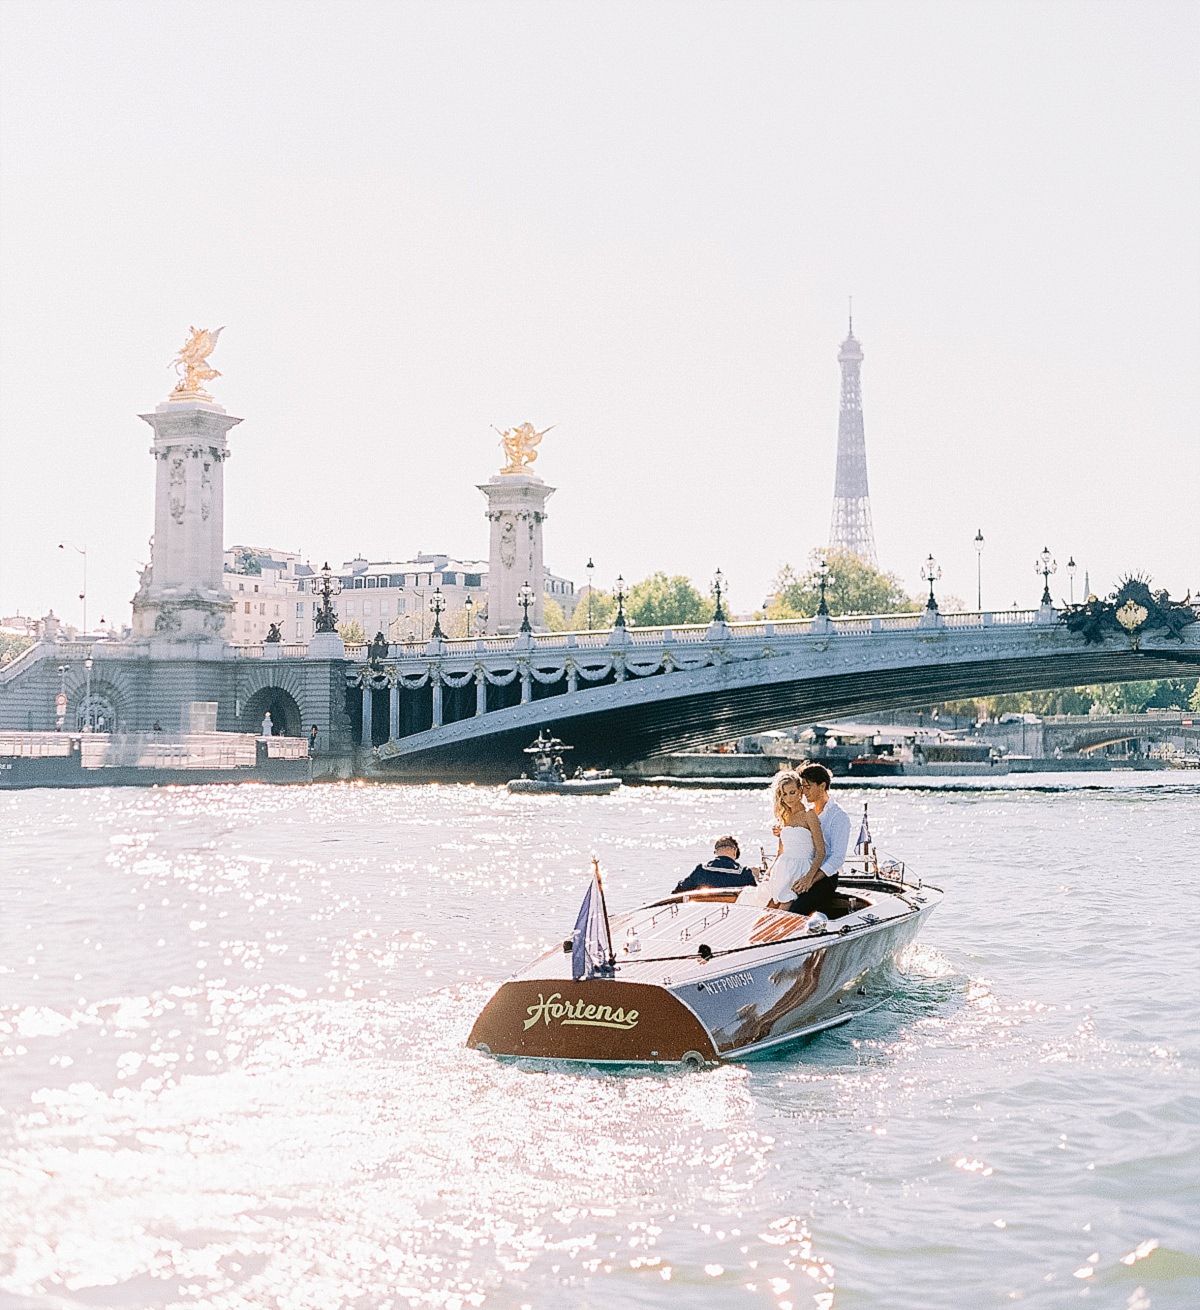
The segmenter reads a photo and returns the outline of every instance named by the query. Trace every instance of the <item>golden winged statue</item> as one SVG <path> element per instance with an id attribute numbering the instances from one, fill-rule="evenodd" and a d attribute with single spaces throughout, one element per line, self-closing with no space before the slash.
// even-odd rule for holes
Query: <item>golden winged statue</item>
<path id="1" fill-rule="evenodd" d="M 223 327 L 211 330 L 191 326 L 189 330 L 190 334 L 173 362 L 173 366 L 179 376 L 179 380 L 171 394 L 171 399 L 180 400 L 198 399 L 211 401 L 212 397 L 203 389 L 203 383 L 221 376 L 220 372 L 208 366 L 207 360 L 215 348 Z"/>
<path id="2" fill-rule="evenodd" d="M 528 465 L 532 464 L 537 458 L 536 447 L 550 428 L 537 432 L 531 423 L 525 422 L 519 426 L 500 432 L 501 439 L 500 443 L 508 462 L 500 471 L 504 474 L 521 473 L 526 471 Z"/>

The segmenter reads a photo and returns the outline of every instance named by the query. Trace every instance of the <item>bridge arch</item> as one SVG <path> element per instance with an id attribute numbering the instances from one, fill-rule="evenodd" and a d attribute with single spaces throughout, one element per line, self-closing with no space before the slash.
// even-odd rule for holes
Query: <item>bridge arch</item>
<path id="1" fill-rule="evenodd" d="M 259 733 L 265 713 L 270 713 L 274 735 L 297 737 L 303 735 L 303 720 L 300 708 L 294 696 L 283 687 L 269 684 L 260 688 L 249 696 L 243 704 L 239 720 L 240 731 Z"/>
<path id="2" fill-rule="evenodd" d="M 94 731 L 111 733 L 128 730 L 131 725 L 127 722 L 128 700 L 114 679 L 92 675 L 89 688 L 82 675 L 69 698 L 67 717 L 68 726 L 75 731 L 81 731 L 90 724 Z"/>

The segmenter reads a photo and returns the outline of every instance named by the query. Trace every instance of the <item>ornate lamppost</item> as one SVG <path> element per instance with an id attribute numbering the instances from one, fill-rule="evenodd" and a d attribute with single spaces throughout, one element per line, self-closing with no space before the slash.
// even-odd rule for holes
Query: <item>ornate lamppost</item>
<path id="1" fill-rule="evenodd" d="M 519 629 L 521 633 L 526 634 L 532 633 L 532 627 L 529 621 L 529 609 L 534 602 L 535 593 L 527 580 L 518 590 L 517 599 L 523 610 L 523 618 Z"/>
<path id="2" fill-rule="evenodd" d="M 623 604 L 628 595 L 624 589 L 623 575 L 618 575 L 614 594 L 618 605 L 618 609 L 613 625 L 614 629 L 618 628 L 625 629 L 626 621 Z"/>
<path id="3" fill-rule="evenodd" d="M 588 594 L 587 595 L 587 629 L 591 631 L 593 622 L 592 613 L 593 589 L 593 577 L 594 563 L 590 554 L 586 565 Z"/>
<path id="4" fill-rule="evenodd" d="M 65 551 L 69 547 L 81 555 L 83 560 L 83 589 L 78 597 L 82 603 L 83 631 L 82 635 L 86 637 L 88 632 L 87 613 L 87 579 L 88 549 L 86 545 L 81 548 L 71 543 L 58 543 L 58 549 Z"/>
<path id="5" fill-rule="evenodd" d="M 819 603 L 817 612 L 818 616 L 828 617 L 829 613 L 826 594 L 831 575 L 830 569 L 826 560 L 822 559 L 817 571 L 820 592 L 819 597 Z"/>
<path id="6" fill-rule="evenodd" d="M 1041 602 L 1042 606 L 1052 606 L 1052 599 L 1049 587 L 1049 578 L 1057 569 L 1057 564 L 1048 548 L 1045 546 L 1035 562 L 1035 573 L 1040 574 L 1044 579 L 1044 588 Z"/>
<path id="7" fill-rule="evenodd" d="M 937 612 L 938 607 L 934 592 L 934 582 L 942 577 L 942 571 L 931 552 L 922 567 L 920 577 L 929 583 L 929 596 L 927 602 L 927 609 Z"/>
<path id="8" fill-rule="evenodd" d="M 446 601 L 439 585 L 429 598 L 429 607 L 434 616 L 434 623 L 430 638 L 434 640 L 444 639 L 444 633 L 440 624 L 440 617 L 446 606 Z"/>
<path id="9" fill-rule="evenodd" d="M 341 578 L 332 575 L 329 563 L 325 562 L 318 578 L 313 579 L 312 587 L 314 594 L 322 599 L 314 619 L 314 634 L 329 633 L 336 634 L 338 618 L 332 603 L 333 598 L 344 590 Z"/>
<path id="10" fill-rule="evenodd" d="M 977 553 L 977 610 L 982 613 L 981 572 L 981 563 L 984 546 L 984 538 L 981 529 L 978 529 L 974 541 L 975 546 Z"/>
<path id="11" fill-rule="evenodd" d="M 471 640 L 471 626 L 474 604 L 473 600 L 469 594 L 464 601 L 464 606 L 466 618 L 466 639 Z"/>
<path id="12" fill-rule="evenodd" d="M 1078 566 L 1071 555 L 1068 560 L 1066 567 L 1069 575 L 1069 588 L 1070 604 L 1074 607 L 1074 577 Z"/>
<path id="13" fill-rule="evenodd" d="M 712 622 L 724 623 L 726 619 L 722 604 L 722 597 L 725 589 L 723 572 L 718 568 L 715 573 L 711 587 L 711 593 L 715 599 L 715 609 Z"/>
<path id="14" fill-rule="evenodd" d="M 65 689 L 66 677 L 70 670 L 70 666 L 64 663 L 59 665 L 57 669 L 60 679 L 60 689 L 56 702 L 56 731 L 62 731 L 64 724 L 67 699 Z"/>

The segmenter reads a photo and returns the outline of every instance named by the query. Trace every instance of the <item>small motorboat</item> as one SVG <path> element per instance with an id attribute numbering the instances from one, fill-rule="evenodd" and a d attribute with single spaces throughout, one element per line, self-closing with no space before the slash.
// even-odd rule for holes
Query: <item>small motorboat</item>
<path id="1" fill-rule="evenodd" d="M 904 773 L 904 761 L 895 755 L 876 752 L 857 756 L 850 760 L 847 769 L 848 775 L 861 777 L 868 776 L 897 776 Z"/>
<path id="2" fill-rule="evenodd" d="M 490 1055 L 600 1064 L 701 1066 L 750 1057 L 847 1022 L 884 1004 L 889 994 L 888 970 L 942 899 L 941 890 L 910 878 L 903 864 L 880 859 L 876 851 L 844 865 L 832 915 L 801 916 L 753 905 L 734 890 L 706 890 L 677 894 L 608 918 L 597 864 L 572 936 L 544 953 L 500 987 L 477 1018 L 466 1044 Z"/>
<path id="3" fill-rule="evenodd" d="M 567 777 L 562 755 L 574 749 L 557 738 L 539 733 L 538 738 L 523 752 L 531 757 L 532 776 L 524 775 L 507 783 L 507 789 L 513 794 L 564 794 L 601 795 L 610 793 L 621 787 L 621 779 L 607 771 L 577 769 L 574 775 Z"/>

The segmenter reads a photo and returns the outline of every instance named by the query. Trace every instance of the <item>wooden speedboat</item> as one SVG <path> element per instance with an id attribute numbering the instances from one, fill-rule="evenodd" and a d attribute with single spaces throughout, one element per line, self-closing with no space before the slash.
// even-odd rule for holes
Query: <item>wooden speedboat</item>
<path id="1" fill-rule="evenodd" d="M 474 1023 L 467 1045 L 491 1055 L 606 1064 L 704 1065 L 749 1057 L 846 1022 L 883 1004 L 887 998 L 887 967 L 914 938 L 943 895 L 939 889 L 911 880 L 901 864 L 862 859 L 844 865 L 833 915 L 799 916 L 738 901 L 736 890 L 676 894 L 611 918 L 595 908 L 604 902 L 597 869 L 573 936 L 540 956 L 499 988 Z"/>

